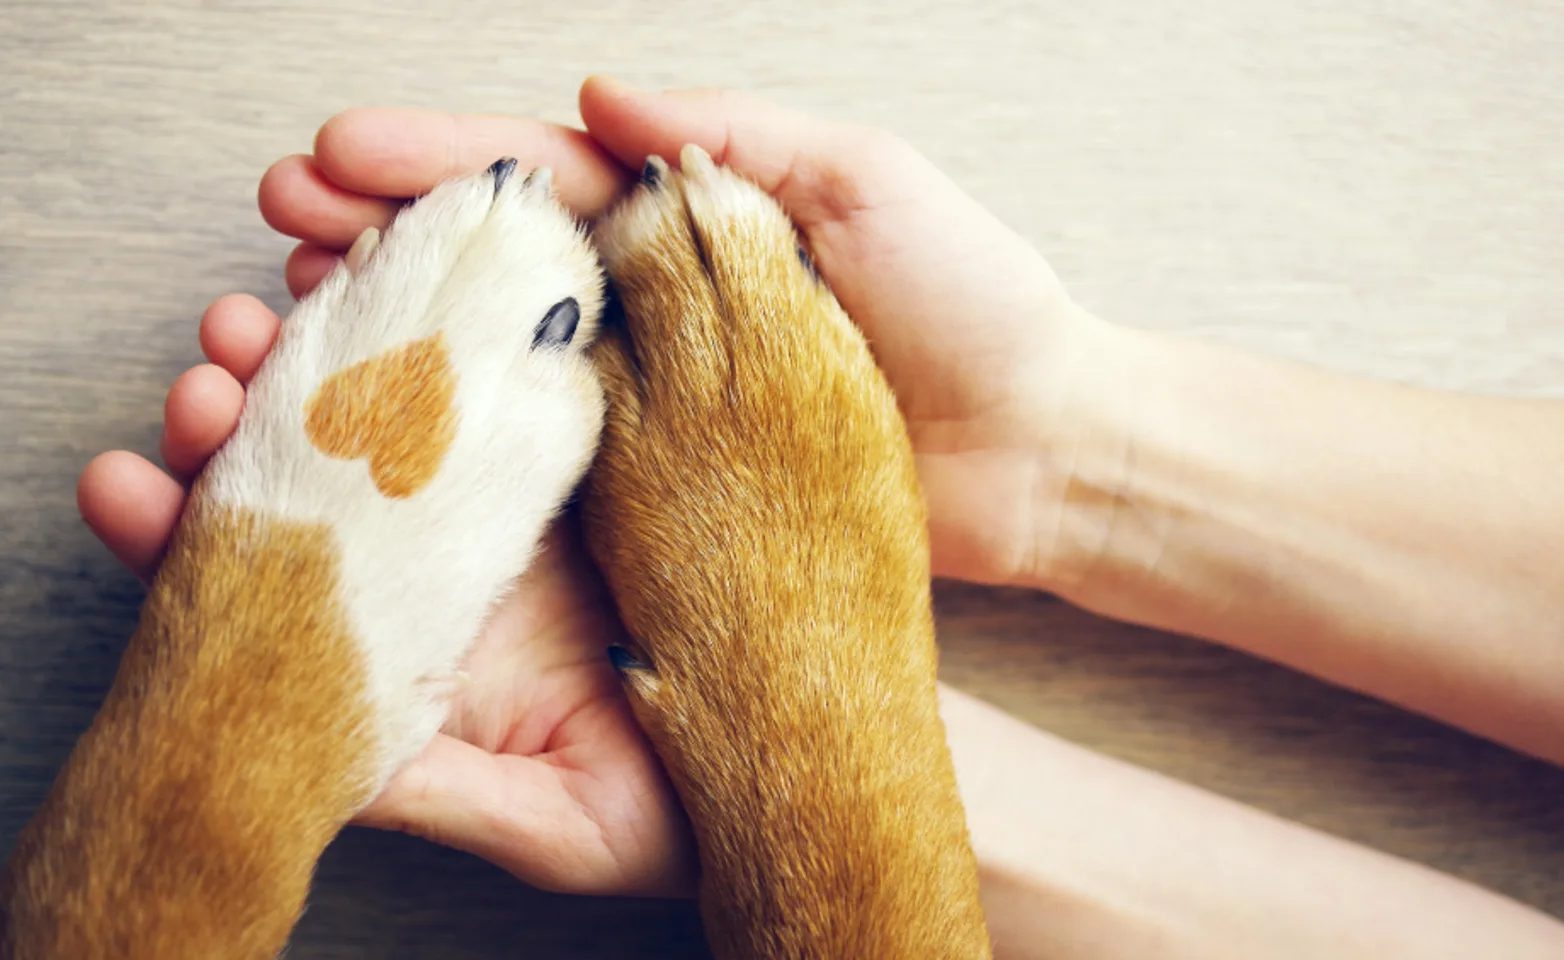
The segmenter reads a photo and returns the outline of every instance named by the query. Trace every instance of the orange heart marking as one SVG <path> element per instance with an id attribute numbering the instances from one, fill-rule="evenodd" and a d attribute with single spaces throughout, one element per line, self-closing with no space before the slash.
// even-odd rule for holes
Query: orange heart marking
<path id="1" fill-rule="evenodd" d="M 306 404 L 306 433 L 313 445 L 327 456 L 348 460 L 368 458 L 372 481 L 383 496 L 398 499 L 410 497 L 434 478 L 455 435 L 456 415 L 454 404 L 456 377 L 442 333 L 407 344 L 337 372 L 326 379 Z"/>

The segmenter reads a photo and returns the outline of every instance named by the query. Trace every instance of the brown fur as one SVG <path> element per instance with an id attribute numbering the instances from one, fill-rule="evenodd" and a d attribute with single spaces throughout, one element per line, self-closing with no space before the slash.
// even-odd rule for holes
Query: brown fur
<path id="1" fill-rule="evenodd" d="M 596 347 L 611 405 L 603 442 L 585 497 L 588 543 L 606 575 L 642 662 L 622 666 L 633 706 L 672 776 L 696 829 L 702 869 L 700 902 L 711 945 L 719 958 L 983 957 L 989 950 L 972 852 L 936 700 L 936 665 L 925 514 L 903 421 L 862 337 L 827 290 L 800 261 L 792 228 L 769 200 L 731 201 L 739 190 L 759 193 L 686 151 L 683 176 L 660 170 L 604 227 L 610 274 L 622 298 L 628 330 L 609 330 Z"/>
<path id="2" fill-rule="evenodd" d="M 335 373 L 323 382 L 307 404 L 305 430 L 314 447 L 329 456 L 348 460 L 368 458 L 371 477 L 377 489 L 388 498 L 408 498 L 434 478 L 456 433 L 455 393 L 456 381 L 443 333 L 408 344 Z"/>
<path id="3" fill-rule="evenodd" d="M 364 675 L 342 611 L 336 607 L 335 546 L 327 529 L 204 507 L 197 493 L 158 576 L 105 704 L 60 775 L 47 802 L 19 839 L 0 890 L 0 955 L 10 960 L 270 960 L 281 950 L 302 909 L 315 862 L 348 817 L 368 799 L 373 760 Z"/>

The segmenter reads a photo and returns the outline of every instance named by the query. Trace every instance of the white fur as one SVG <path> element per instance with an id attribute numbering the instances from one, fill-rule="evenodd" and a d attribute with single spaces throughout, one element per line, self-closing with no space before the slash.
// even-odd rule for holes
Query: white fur
<path id="1" fill-rule="evenodd" d="M 600 265 L 578 225 L 551 196 L 546 172 L 525 182 L 519 172 L 497 192 L 488 173 L 444 184 L 402 213 L 356 274 L 341 265 L 288 317 L 275 349 L 251 385 L 242 424 L 205 472 L 211 499 L 290 520 L 327 524 L 340 543 L 343 599 L 367 665 L 381 749 L 380 781 L 423 748 L 444 722 L 451 681 L 492 606 L 529 562 L 543 530 L 580 478 L 595 450 L 603 413 L 603 396 L 584 350 L 594 334 L 602 300 Z M 456 436 L 432 481 L 407 499 L 388 499 L 374 488 L 366 460 L 334 460 L 313 447 L 304 430 L 306 404 L 324 379 L 348 366 L 443 331 L 456 376 Z M 581 324 L 568 347 L 532 349 L 536 327 L 550 307 L 569 296 L 580 302 Z"/>

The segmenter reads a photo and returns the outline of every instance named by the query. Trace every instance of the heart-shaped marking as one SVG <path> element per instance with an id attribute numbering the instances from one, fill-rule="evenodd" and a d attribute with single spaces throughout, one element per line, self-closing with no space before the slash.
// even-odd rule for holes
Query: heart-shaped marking
<path id="1" fill-rule="evenodd" d="M 344 369 L 327 378 L 305 405 L 306 432 L 313 446 L 329 457 L 348 460 L 367 458 L 372 481 L 383 496 L 396 499 L 408 498 L 429 483 L 438 471 L 456 434 L 456 412 L 454 406 L 456 378 L 442 333 L 410 343 Z"/>

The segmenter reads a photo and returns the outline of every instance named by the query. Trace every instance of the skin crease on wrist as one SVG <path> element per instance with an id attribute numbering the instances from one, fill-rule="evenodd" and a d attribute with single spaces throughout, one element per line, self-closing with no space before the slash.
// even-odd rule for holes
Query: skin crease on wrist
<path id="1" fill-rule="evenodd" d="M 944 709 L 976 843 L 985 860 L 985 894 L 1001 955 L 1026 956 L 1003 948 L 1004 942 L 1048 944 L 1027 932 L 1046 920 L 1065 955 L 1140 956 L 1182 938 L 1186 955 L 1221 956 L 1214 941 L 1235 911 L 1260 919 L 1277 910 L 1297 926 L 1278 923 L 1274 942 L 1244 941 L 1251 956 L 1343 956 L 1341 952 L 1284 949 L 1297 927 L 1379 929 L 1387 955 L 1404 954 L 1425 941 L 1396 916 L 1363 917 L 1331 894 L 1333 883 L 1284 885 L 1263 852 L 1277 835 L 1325 876 L 1358 878 L 1413 918 L 1434 909 L 1453 928 L 1487 931 L 1491 948 L 1548 942 L 1558 955 L 1558 926 L 1505 900 L 1276 821 L 1181 786 L 1102 760 L 955 695 Z M 920 422 L 920 474 L 942 512 L 933 531 L 939 572 L 990 582 L 1023 581 L 1104 607 L 1121 571 L 1113 553 L 1137 542 L 1124 536 L 1126 509 L 1149 479 L 1113 439 L 1112 425 L 1132 423 L 1135 395 L 1116 386 L 1127 375 L 1154 377 L 1150 337 L 1098 322 L 1071 305 L 1038 255 L 1006 230 L 1002 246 L 1016 259 L 989 289 L 1019 274 L 1031 276 L 1033 294 L 979 300 L 957 288 L 953 304 L 985 303 L 988 330 L 1007 317 L 1052 331 L 1023 375 L 1000 377 L 1003 401 L 981 404 L 980 416 L 931 415 Z M 318 167 L 287 161 L 270 172 L 261 197 L 270 222 L 308 241 L 290 262 L 290 285 L 333 259 L 331 222 L 345 235 L 395 206 L 382 198 L 422 192 L 451 156 L 439 139 L 458 127 L 475 156 L 458 158 L 464 164 L 488 163 L 495 149 L 555 165 L 562 193 L 584 213 L 600 208 L 626 178 L 619 165 L 690 138 L 796 192 L 819 184 L 784 161 L 803 145 L 830 154 L 821 126 L 743 97 L 705 93 L 658 99 L 593 81 L 583 93 L 583 113 L 604 145 L 527 120 L 361 111 L 328 124 L 317 143 Z M 180 488 L 151 465 L 125 454 L 94 461 L 80 485 L 83 514 L 115 552 L 142 575 L 150 571 L 179 510 Z M 202 330 L 203 347 L 217 365 L 186 377 L 229 378 L 170 393 L 165 458 L 182 476 L 193 472 L 225 434 L 189 411 L 238 411 L 243 382 L 269 348 L 276 321 L 225 324 L 218 308 Z M 861 252 L 833 233 L 836 221 L 821 219 L 816 259 L 828 276 Z M 1227 836 L 1228 883 L 1189 883 L 1210 859 L 1214 836 Z M 402 827 L 447 837 L 436 806 L 403 808 Z M 1129 842 L 1121 819 L 1134 814 L 1156 826 L 1150 847 Z M 1065 782 L 1078 797 L 1121 798 L 1117 804 L 1071 804 L 1046 799 Z M 1176 921 L 1197 895 L 1214 928 Z M 1139 593 L 1147 603 L 1121 615 L 1156 614 L 1159 580 Z M 963 311 L 951 309 L 930 329 L 947 334 Z M 366 166 L 353 144 L 380 150 L 378 166 Z M 930 168 L 919 157 L 914 181 L 927 187 Z M 1175 583 L 1161 586 L 1173 604 L 1186 603 Z M 536 832 L 509 832 L 515 843 L 538 842 Z M 952 186 L 933 195 L 970 205 Z M 892 220 L 889 234 L 901 243 L 907 223 Z M 514 852 L 489 848 L 477 852 L 501 860 Z M 820 209 L 798 200 L 794 214 Z M 473 821 L 489 831 L 491 811 Z M 1139 523 L 1162 522 L 1145 508 Z"/>
<path id="2" fill-rule="evenodd" d="M 1065 420 L 1070 435 L 1053 438 L 1068 464 L 1052 488 L 1039 488 L 1040 510 L 1055 514 L 1040 526 L 1037 572 L 1029 583 L 1107 617 L 1217 641 L 1419 712 L 1551 762 L 1564 761 L 1564 647 L 1558 636 L 1564 569 L 1553 560 L 1564 543 L 1556 527 L 1536 520 L 1557 512 L 1554 478 L 1564 475 L 1564 407 L 1556 401 L 1462 396 L 1343 376 L 1196 342 L 1126 331 L 1093 380 L 1134 386 L 1100 392 Z"/>

